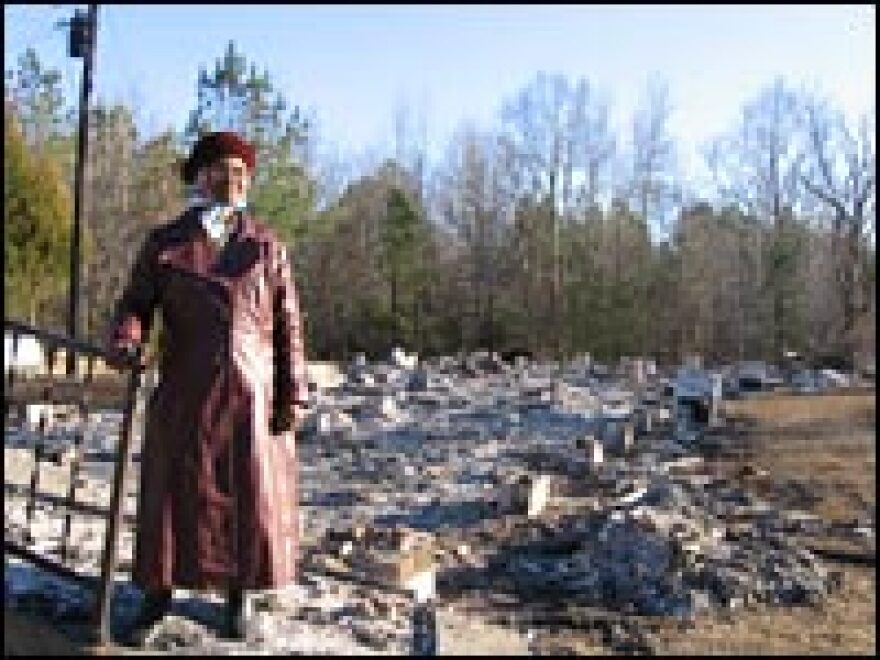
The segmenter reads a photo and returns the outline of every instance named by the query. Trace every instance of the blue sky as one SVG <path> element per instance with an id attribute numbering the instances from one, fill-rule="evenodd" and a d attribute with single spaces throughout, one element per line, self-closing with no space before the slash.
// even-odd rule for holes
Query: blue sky
<path id="1" fill-rule="evenodd" d="M 258 68 L 266 67 L 288 100 L 316 110 L 323 137 L 338 144 L 344 153 L 359 154 L 391 142 L 394 107 L 405 101 L 423 120 L 435 156 L 463 119 L 487 128 L 495 121 L 501 101 L 527 83 L 540 70 L 586 77 L 610 96 L 615 124 L 623 130 L 649 75 L 657 72 L 669 82 L 673 110 L 670 127 L 681 146 L 684 171 L 695 172 L 699 162 L 696 149 L 702 141 L 731 127 L 742 104 L 780 73 L 791 82 L 819 86 L 852 118 L 874 106 L 877 13 L 873 5 L 569 6 L 436 5 L 432 6 L 282 6 L 237 4 L 212 6 L 146 5 L 105 5 L 100 8 L 95 91 L 104 100 L 121 100 L 135 106 L 141 126 L 148 134 L 170 125 L 180 129 L 195 101 L 195 82 L 199 65 L 211 67 L 231 37 Z M 52 29 L 52 22 L 69 16 L 76 5 L 4 5 L 6 68 L 25 47 L 32 44 L 46 63 L 60 68 L 73 98 L 78 85 L 81 62 L 66 57 L 66 32 Z"/>

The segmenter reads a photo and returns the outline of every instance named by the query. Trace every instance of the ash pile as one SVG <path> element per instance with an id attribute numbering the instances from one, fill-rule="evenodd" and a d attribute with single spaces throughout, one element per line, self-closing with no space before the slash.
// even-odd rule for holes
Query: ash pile
<path id="1" fill-rule="evenodd" d="M 873 512 L 859 513 L 851 524 L 832 526 L 803 511 L 778 508 L 755 498 L 737 481 L 724 474 L 702 450 L 710 444 L 723 445 L 727 430 L 719 404 L 736 386 L 734 369 L 705 370 L 694 364 L 666 370 L 647 360 L 626 361 L 613 368 L 583 357 L 565 364 L 531 361 L 527 355 L 503 356 L 487 352 L 423 360 L 397 348 L 385 361 L 371 362 L 361 355 L 345 366 L 314 364 L 309 369 L 313 413 L 298 435 L 300 509 L 303 538 L 303 581 L 286 592 L 254 596 L 255 635 L 245 645 L 254 652 L 405 653 L 413 628 L 413 602 L 430 601 L 444 607 L 476 594 L 505 594 L 535 621 L 540 608 L 557 613 L 561 605 L 614 613 L 626 632 L 640 616 L 690 617 L 712 610 L 734 611 L 759 605 L 814 605 L 840 586 L 841 578 L 810 548 L 816 538 L 841 537 L 867 545 L 874 542 Z M 233 652 L 211 633 L 212 616 L 194 597 L 159 625 L 151 648 Z M 7 603 L 45 600 L 43 592 L 7 562 Z M 31 533 L 50 555 L 57 548 L 58 526 L 49 524 L 50 504 L 39 504 Z M 79 561 L 94 568 L 103 535 L 82 526 Z M 22 501 L 6 497 L 6 534 L 23 533 Z M 122 538 L 123 569 L 132 552 L 131 534 Z M 106 494 L 106 480 L 89 473 L 90 486 Z M 15 447 L 29 444 L 21 433 L 15 436 Z M 122 618 L 130 598 L 120 595 Z"/>

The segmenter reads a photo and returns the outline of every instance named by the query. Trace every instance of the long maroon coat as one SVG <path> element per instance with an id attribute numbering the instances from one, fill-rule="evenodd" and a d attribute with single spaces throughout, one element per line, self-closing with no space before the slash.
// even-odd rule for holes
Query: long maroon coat
<path id="1" fill-rule="evenodd" d="M 159 385 L 148 403 L 142 452 L 133 581 L 143 588 L 224 589 L 232 585 L 248 589 L 267 589 L 287 585 L 294 577 L 298 547 L 297 481 L 294 433 L 288 423 L 296 406 L 306 405 L 307 391 L 298 301 L 286 248 L 267 228 L 248 215 L 238 215 L 232 236 L 223 248 L 213 246 L 195 210 L 188 210 L 174 221 L 153 229 L 139 252 L 110 329 L 111 347 L 147 339 L 154 310 L 160 308 L 164 324 Z"/>

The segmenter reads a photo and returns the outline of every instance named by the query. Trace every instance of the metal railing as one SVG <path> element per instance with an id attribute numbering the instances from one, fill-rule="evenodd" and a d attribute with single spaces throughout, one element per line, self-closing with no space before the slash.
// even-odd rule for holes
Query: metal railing
<path id="1" fill-rule="evenodd" d="M 23 543 L 4 538 L 4 550 L 48 572 L 94 590 L 96 596 L 90 633 L 97 644 L 104 645 L 110 641 L 109 630 L 110 603 L 117 564 L 118 539 L 123 516 L 123 500 L 132 438 L 133 414 L 140 388 L 142 372 L 139 354 L 127 359 L 117 375 L 99 375 L 95 373 L 98 360 L 109 361 L 111 356 L 101 348 L 13 320 L 4 320 L 5 337 L 11 339 L 11 350 L 6 360 L 4 403 L 4 438 L 9 437 L 11 413 L 16 412 L 19 425 L 25 427 L 27 406 L 43 405 L 33 439 L 33 464 L 26 494 L 26 529 Z M 107 508 L 77 500 L 77 487 L 85 453 L 82 423 L 74 433 L 66 496 L 58 498 L 40 492 L 41 465 L 58 461 L 58 454 L 48 449 L 49 406 L 73 406 L 80 422 L 87 420 L 91 410 L 122 410 L 122 418 L 114 469 L 110 502 Z M 71 516 L 74 512 L 99 517 L 107 522 L 100 562 L 100 575 L 96 577 L 73 569 L 67 564 L 70 554 Z M 39 493 L 39 499 L 59 505 L 65 511 L 59 559 L 52 558 L 27 547 L 35 540 L 31 532 Z M 41 344 L 45 362 L 45 373 L 27 375 L 19 356 L 22 338 L 31 338 Z M 85 373 L 60 376 L 54 374 L 61 350 L 72 356 L 85 356 Z M 4 491 L 16 490 L 4 477 Z"/>
<path id="2" fill-rule="evenodd" d="M 10 424 L 11 412 L 17 412 L 18 422 L 24 426 L 27 406 L 75 406 L 80 423 L 87 420 L 91 411 L 122 410 L 118 447 L 110 458 L 114 465 L 111 498 L 108 508 L 77 500 L 77 486 L 85 455 L 83 423 L 74 432 L 66 495 L 59 496 L 40 491 L 41 464 L 58 463 L 59 452 L 46 448 L 50 423 L 47 407 L 42 409 L 32 441 L 33 463 L 28 487 L 22 488 L 5 480 L 5 492 L 25 496 L 27 529 L 24 544 L 8 538 L 4 540 L 4 550 L 43 570 L 91 589 L 96 595 L 89 633 L 92 641 L 99 646 L 106 646 L 112 641 L 109 630 L 111 597 L 118 560 L 118 541 L 122 523 L 134 524 L 134 517 L 124 515 L 124 494 L 134 431 L 134 412 L 144 394 L 143 373 L 139 355 L 133 356 L 117 375 L 96 374 L 97 361 L 112 357 L 104 349 L 15 321 L 5 320 L 5 334 L 11 337 L 11 354 L 6 361 L 4 405 L 4 435 L 7 439 L 16 426 Z M 435 602 L 431 599 L 422 602 L 408 589 L 393 586 L 384 581 L 343 571 L 334 571 L 306 560 L 302 567 L 309 572 L 380 589 L 407 598 L 413 617 L 411 648 L 413 655 L 436 655 Z M 73 512 L 101 518 L 107 522 L 98 577 L 71 568 L 67 563 L 70 556 L 71 516 Z M 58 560 L 48 557 L 28 547 L 35 540 L 31 531 L 38 500 L 62 508 L 65 515 Z M 19 347 L 24 336 L 41 342 L 45 355 L 44 373 L 29 374 L 19 366 Z M 57 366 L 66 367 L 58 357 L 61 350 L 86 357 L 85 369 L 78 369 L 71 375 L 54 374 Z"/>

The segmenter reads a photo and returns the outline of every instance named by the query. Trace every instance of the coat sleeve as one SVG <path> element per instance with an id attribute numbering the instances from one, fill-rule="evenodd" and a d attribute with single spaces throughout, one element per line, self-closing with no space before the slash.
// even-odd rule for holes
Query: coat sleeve
<path id="1" fill-rule="evenodd" d="M 111 353 L 119 352 L 127 345 L 139 346 L 148 339 L 154 311 L 158 299 L 155 261 L 156 251 L 152 233 L 150 234 L 141 247 L 136 257 L 126 285 L 120 298 L 116 304 L 107 333 L 106 346 Z"/>
<path id="2" fill-rule="evenodd" d="M 308 407 L 308 390 L 301 318 L 297 292 L 288 251 L 283 244 L 277 241 L 273 247 L 275 278 L 275 289 L 273 297 L 273 352 L 275 364 L 275 384 L 274 409 L 276 432 L 288 431 L 299 414 L 297 408 Z"/>

